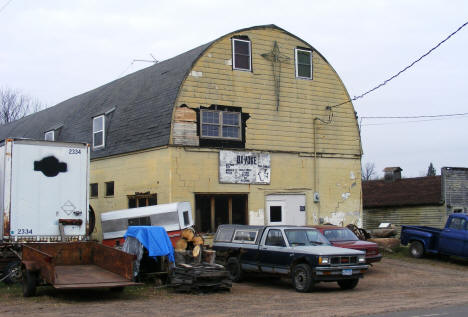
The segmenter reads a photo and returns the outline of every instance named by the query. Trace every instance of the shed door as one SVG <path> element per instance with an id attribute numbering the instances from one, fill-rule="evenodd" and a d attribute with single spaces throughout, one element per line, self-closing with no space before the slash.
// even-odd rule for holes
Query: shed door
<path id="1" fill-rule="evenodd" d="M 305 194 L 291 194 L 289 195 L 268 195 L 266 201 L 267 220 L 267 224 L 272 225 L 295 225 L 302 226 L 306 225 L 306 213 Z"/>

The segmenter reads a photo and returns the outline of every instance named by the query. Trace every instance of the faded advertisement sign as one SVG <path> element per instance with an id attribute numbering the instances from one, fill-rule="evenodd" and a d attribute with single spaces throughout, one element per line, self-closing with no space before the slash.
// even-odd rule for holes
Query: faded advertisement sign
<path id="1" fill-rule="evenodd" d="M 270 154 L 263 152 L 250 152 L 228 151 L 219 151 L 219 183 L 260 184 L 270 184 Z"/>

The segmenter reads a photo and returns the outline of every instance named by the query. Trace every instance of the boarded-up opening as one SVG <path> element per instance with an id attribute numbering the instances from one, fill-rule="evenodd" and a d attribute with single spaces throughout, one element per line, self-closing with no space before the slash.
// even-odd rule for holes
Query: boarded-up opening
<path id="1" fill-rule="evenodd" d="M 247 224 L 248 220 L 247 213 L 247 202 L 248 204 L 247 194 L 195 194 L 195 202 L 196 214 L 195 223 L 197 231 L 204 232 L 215 232 L 218 226 L 222 224 Z"/>

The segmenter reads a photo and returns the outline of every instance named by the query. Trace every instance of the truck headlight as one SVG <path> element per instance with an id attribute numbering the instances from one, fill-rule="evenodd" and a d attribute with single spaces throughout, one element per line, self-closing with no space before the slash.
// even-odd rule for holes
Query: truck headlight
<path id="1" fill-rule="evenodd" d="M 319 264 L 330 264 L 329 259 L 329 257 L 325 257 L 321 256 L 319 258 Z"/>
<path id="2" fill-rule="evenodd" d="M 359 255 L 358 258 L 359 263 L 365 263 L 366 262 L 365 255 Z"/>

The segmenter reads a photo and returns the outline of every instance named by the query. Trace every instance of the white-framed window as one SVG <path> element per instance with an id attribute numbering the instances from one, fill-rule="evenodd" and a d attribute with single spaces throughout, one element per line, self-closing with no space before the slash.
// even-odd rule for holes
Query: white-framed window
<path id="1" fill-rule="evenodd" d="M 303 49 L 296 48 L 295 51 L 295 58 L 296 76 L 297 78 L 308 79 L 312 79 L 312 51 Z"/>
<path id="2" fill-rule="evenodd" d="M 103 115 L 93 118 L 93 149 L 103 148 L 105 145 L 105 117 L 106 116 Z"/>
<path id="3" fill-rule="evenodd" d="M 251 62 L 251 43 L 249 40 L 234 38 L 232 40 L 232 49 L 233 69 L 237 70 L 252 71 Z"/>
<path id="4" fill-rule="evenodd" d="M 234 234 L 234 236 L 232 242 L 245 243 L 254 244 L 256 240 L 258 232 L 259 231 L 253 230 L 236 230 Z"/>
<path id="5" fill-rule="evenodd" d="M 55 135 L 54 130 L 49 131 L 45 132 L 44 137 L 45 140 L 48 141 L 55 141 Z"/>
<path id="6" fill-rule="evenodd" d="M 241 129 L 241 113 L 239 112 L 222 111 L 210 110 L 201 110 L 200 117 L 200 134 L 202 138 L 228 139 L 237 140 L 242 140 Z"/>

